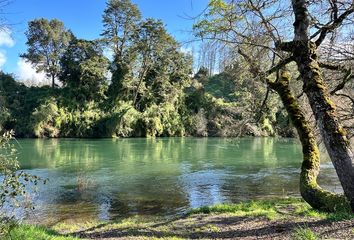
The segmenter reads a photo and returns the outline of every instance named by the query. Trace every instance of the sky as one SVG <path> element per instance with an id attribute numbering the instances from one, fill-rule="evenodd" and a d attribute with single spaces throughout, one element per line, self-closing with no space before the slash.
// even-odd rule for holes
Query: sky
<path id="1" fill-rule="evenodd" d="M 41 81 L 45 78 L 43 74 L 36 73 L 32 66 L 21 59 L 19 55 L 26 52 L 26 38 L 25 33 L 28 21 L 37 18 L 44 18 L 51 19 L 56 18 L 62 21 L 69 30 L 70 28 L 78 38 L 91 39 L 98 38 L 103 29 L 102 24 L 102 14 L 106 4 L 106 0 L 12 0 L 11 4 L 4 10 L 6 19 L 10 26 L 10 30 L 6 32 L 0 32 L 0 70 L 9 73 L 14 73 L 17 78 L 22 79 L 26 78 Z M 169 33 L 182 43 L 192 39 L 191 32 L 193 21 L 189 17 L 198 16 L 208 4 L 208 0 L 132 0 L 133 3 L 137 4 L 144 18 L 150 17 L 160 19 L 164 22 Z M 188 50 L 188 45 L 183 46 Z"/>

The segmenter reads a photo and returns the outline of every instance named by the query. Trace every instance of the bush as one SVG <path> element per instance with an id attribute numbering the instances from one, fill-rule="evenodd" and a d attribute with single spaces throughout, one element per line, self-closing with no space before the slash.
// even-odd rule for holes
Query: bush
<path id="1" fill-rule="evenodd" d="M 191 120 L 192 122 L 190 130 L 191 130 L 191 135 L 201 137 L 207 137 L 208 135 L 208 131 L 207 127 L 208 121 L 205 115 L 205 113 L 204 109 L 200 109 L 200 111 L 196 114 L 192 116 Z"/>
<path id="2" fill-rule="evenodd" d="M 5 236 L 9 234 L 12 229 L 16 226 L 15 217 L 15 210 L 21 208 L 25 210 L 32 207 L 24 201 L 24 197 L 29 194 L 27 194 L 28 187 L 27 186 L 28 183 L 35 185 L 41 180 L 38 177 L 19 171 L 19 164 L 16 155 L 16 151 L 10 140 L 13 138 L 13 132 L 4 132 L 0 137 L 0 238 Z"/>
<path id="3" fill-rule="evenodd" d="M 161 121 L 163 128 L 163 136 L 182 136 L 185 134 L 185 130 L 184 125 L 182 121 L 182 119 L 180 115 L 173 104 L 166 102 L 160 106 L 160 111 Z"/>
<path id="4" fill-rule="evenodd" d="M 57 120 L 57 124 L 60 128 L 60 137 L 92 137 L 96 135 L 96 126 L 99 121 L 105 116 L 105 113 L 100 109 L 98 105 L 93 102 L 89 102 L 81 108 L 75 108 L 71 109 L 67 108 L 63 109 L 62 107 L 60 110 L 60 116 Z"/>
<path id="5" fill-rule="evenodd" d="M 139 136 L 141 135 L 140 131 L 139 122 L 142 114 L 134 108 L 130 102 L 120 101 L 106 120 L 103 124 L 107 131 L 109 136 L 118 137 L 126 137 Z"/>
<path id="6" fill-rule="evenodd" d="M 153 104 L 153 105 L 147 108 L 143 114 L 142 121 L 143 122 L 146 135 L 146 137 L 155 137 L 161 135 L 163 132 L 164 128 L 162 124 L 161 117 L 160 107 L 155 104 Z"/>
<path id="7" fill-rule="evenodd" d="M 59 137 L 61 120 L 60 119 L 61 115 L 58 107 L 56 101 L 52 98 L 51 98 L 32 113 L 32 118 L 34 135 L 37 137 Z"/>

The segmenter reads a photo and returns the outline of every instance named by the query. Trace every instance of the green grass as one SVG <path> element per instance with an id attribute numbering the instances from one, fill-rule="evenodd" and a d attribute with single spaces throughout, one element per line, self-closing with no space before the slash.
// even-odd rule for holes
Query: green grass
<path id="1" fill-rule="evenodd" d="M 56 224 L 51 228 L 55 231 L 67 234 L 73 234 L 82 231 L 86 232 L 105 231 L 114 229 L 115 230 L 127 230 L 132 229 L 132 230 L 144 228 L 148 228 L 150 226 L 158 223 L 163 220 L 162 218 L 149 216 L 150 217 L 138 216 L 133 216 L 131 217 L 124 218 L 109 222 L 101 221 L 97 221 L 79 222 L 81 223 L 73 222 L 61 222 Z M 91 231 L 90 229 L 95 229 Z"/>
<path id="2" fill-rule="evenodd" d="M 191 210 L 189 213 L 192 214 L 197 214 L 201 213 L 205 214 L 222 213 L 231 213 L 240 216 L 264 216 L 270 218 L 268 219 L 273 219 L 277 217 L 277 213 L 273 203 L 272 202 L 264 201 L 253 201 L 249 202 L 244 202 L 237 204 L 222 204 L 211 206 L 207 206 Z"/>
<path id="3" fill-rule="evenodd" d="M 319 239 L 317 235 L 310 229 L 307 227 L 298 227 L 300 228 L 296 228 L 294 232 L 294 240 L 315 240 Z"/>
<path id="4" fill-rule="evenodd" d="M 125 232 L 128 236 L 131 232 L 133 236 L 141 231 L 153 232 L 162 232 L 158 239 L 181 239 L 177 237 L 172 237 L 177 233 L 189 234 L 208 233 L 218 233 L 223 231 L 220 226 L 210 223 L 199 225 L 197 219 L 200 216 L 191 216 L 194 214 L 208 214 L 212 215 L 225 214 L 227 219 L 227 215 L 245 217 L 265 217 L 271 220 L 283 220 L 296 221 L 306 219 L 309 221 L 326 220 L 335 221 L 354 219 L 354 214 L 347 212 L 328 213 L 320 212 L 311 208 L 307 203 L 300 199 L 292 198 L 285 199 L 265 200 L 252 201 L 235 204 L 222 204 L 194 209 L 189 212 L 190 216 L 186 218 L 179 219 L 166 219 L 161 217 L 143 216 L 139 216 L 124 218 L 111 222 L 90 221 L 86 222 L 62 222 L 55 225 L 49 230 L 43 227 L 26 225 L 20 225 L 14 228 L 11 233 L 11 237 L 4 240 L 77 240 L 78 238 L 67 236 L 64 234 L 72 234 L 74 237 L 77 232 L 93 233 L 111 231 Z M 307 227 L 299 228 L 295 229 L 294 239 L 317 239 L 317 236 Z M 156 236 L 142 236 L 138 239 L 157 239 Z"/>
<path id="5" fill-rule="evenodd" d="M 8 237 L 3 240 L 78 240 L 78 238 L 62 236 L 56 232 L 52 230 L 46 229 L 42 227 L 31 225 L 19 225 L 13 229 Z"/>
<path id="6" fill-rule="evenodd" d="M 236 204 L 222 204 L 211 206 L 207 206 L 191 210 L 188 214 L 211 214 L 228 213 L 239 216 L 256 217 L 262 216 L 267 218 L 271 220 L 276 219 L 280 219 L 293 216 L 294 217 L 306 217 L 320 219 L 325 219 L 335 221 L 345 220 L 354 218 L 354 214 L 350 212 L 341 211 L 334 213 L 328 213 L 319 211 L 311 208 L 312 207 L 301 199 L 293 198 L 288 198 L 284 199 L 263 200 L 243 202 Z"/>

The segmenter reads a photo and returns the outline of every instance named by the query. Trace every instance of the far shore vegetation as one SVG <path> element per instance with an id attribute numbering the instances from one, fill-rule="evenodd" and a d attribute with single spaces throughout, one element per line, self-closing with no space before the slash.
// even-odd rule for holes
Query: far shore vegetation
<path id="1" fill-rule="evenodd" d="M 93 239 L 165 239 L 222 238 L 315 239 L 327 238 L 342 239 L 354 239 L 353 225 L 354 201 L 354 157 L 350 140 L 354 135 L 354 73 L 354 32 L 353 28 L 354 4 L 352 0 L 319 0 L 315 1 L 295 0 L 209 0 L 203 12 L 193 18 L 192 40 L 199 53 L 188 51 L 172 35 L 162 20 L 153 18 L 144 18 L 137 4 L 130 0 L 107 0 L 102 16 L 102 28 L 96 39 L 81 38 L 59 19 L 48 19 L 40 16 L 29 21 L 25 33 L 26 47 L 19 57 L 48 78 L 47 84 L 38 84 L 30 79 L 17 79 L 15 73 L 0 71 L 0 236 L 6 239 L 39 239 L 67 240 L 80 238 Z M 173 137 L 177 136 L 212 137 L 272 136 L 299 138 L 303 154 L 298 183 L 300 199 L 259 200 L 232 204 L 224 204 L 193 209 L 186 215 L 170 219 L 139 216 L 110 222 L 62 223 L 49 227 L 18 224 L 15 213 L 21 206 L 26 210 L 37 207 L 24 204 L 29 188 L 47 181 L 20 168 L 12 138 L 92 138 Z M 321 143 L 335 169 L 343 194 L 323 189 L 317 181 L 320 171 Z M 0 0 L 0 33 L 8 34 L 13 25 L 6 23 L 6 9 L 11 0 Z M 4 61 L 4 50 L 0 49 L 0 68 Z"/>

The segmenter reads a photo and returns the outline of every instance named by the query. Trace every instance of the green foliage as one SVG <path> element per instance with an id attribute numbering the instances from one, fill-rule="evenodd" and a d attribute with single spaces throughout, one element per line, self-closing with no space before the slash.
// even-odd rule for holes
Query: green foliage
<path id="1" fill-rule="evenodd" d="M 288 198 L 284 199 L 262 200 L 246 202 L 242 202 L 237 204 L 222 204 L 211 206 L 207 206 L 191 210 L 189 213 L 192 214 L 199 214 L 228 213 L 233 214 L 239 216 L 264 216 L 270 219 L 279 219 L 293 217 L 300 217 L 304 218 L 317 219 L 326 219 L 332 221 L 336 221 L 349 220 L 354 218 L 354 214 L 349 209 L 345 211 L 340 211 L 333 213 L 324 212 L 313 209 L 310 205 L 305 202 L 301 199 L 293 198 Z"/>
<path id="2" fill-rule="evenodd" d="M 59 109 L 54 99 L 51 99 L 47 101 L 47 102 L 43 104 L 37 109 L 36 108 L 32 115 L 33 117 L 32 121 L 34 128 L 33 130 L 36 137 L 59 137 L 60 130 L 61 116 L 62 115 Z"/>
<path id="3" fill-rule="evenodd" d="M 238 136 L 240 131 L 239 129 L 239 125 L 242 120 L 242 115 L 237 107 L 237 102 L 227 102 L 222 98 L 217 98 L 205 91 L 203 85 L 196 81 L 194 81 L 192 87 L 187 90 L 187 94 L 185 99 L 185 103 L 191 117 L 186 121 L 187 125 L 187 132 L 192 135 L 201 136 Z"/>
<path id="4" fill-rule="evenodd" d="M 96 125 L 104 116 L 104 112 L 98 108 L 98 105 L 93 102 L 86 103 L 82 108 L 72 108 L 62 107 L 52 98 L 36 109 L 32 115 L 32 123 L 34 127 L 34 133 L 36 137 L 91 137 L 96 136 Z"/>
<path id="5" fill-rule="evenodd" d="M 163 132 L 163 127 L 161 119 L 161 114 L 159 110 L 159 106 L 158 106 L 154 104 L 145 110 L 142 121 L 146 130 L 146 136 L 149 137 L 153 137 L 161 135 Z"/>
<path id="6" fill-rule="evenodd" d="M 108 96 L 112 105 L 114 106 L 117 102 L 121 100 L 124 101 L 129 101 L 129 98 L 131 98 L 131 90 L 129 84 L 131 77 L 131 73 L 128 65 L 123 63 L 119 63 L 116 57 L 110 67 L 111 73 L 112 71 L 111 84 L 109 85 L 108 92 Z"/>
<path id="7" fill-rule="evenodd" d="M 269 119 L 268 118 L 264 118 L 262 124 L 262 129 L 266 131 L 271 135 L 274 135 L 274 130 L 272 125 Z"/>
<path id="8" fill-rule="evenodd" d="M 61 66 L 62 70 L 60 75 L 60 79 L 69 91 L 71 96 L 78 102 L 85 102 L 94 100 L 99 101 L 105 97 L 105 91 L 107 90 L 108 84 L 106 76 L 108 70 L 109 60 L 103 56 L 103 49 L 97 41 L 92 41 L 73 39 L 67 49 L 61 60 Z"/>
<path id="9" fill-rule="evenodd" d="M 150 18 L 142 20 L 139 8 L 129 0 L 109 0 L 103 15 L 103 39 L 89 41 L 75 38 L 71 32 L 65 29 L 64 24 L 57 20 L 36 19 L 29 22 L 27 37 L 28 52 L 22 56 L 37 66 L 38 71 L 44 71 L 54 79 L 58 76 L 63 86 L 52 90 L 48 87 L 27 87 L 15 81 L 11 75 L 0 73 L 0 108 L 3 110 L 0 115 L 0 124 L 6 129 L 15 129 L 17 136 L 24 137 L 87 137 L 190 136 L 240 136 L 245 134 L 260 135 L 271 135 L 276 134 L 289 125 L 287 121 L 279 128 L 275 127 L 277 120 L 278 100 L 271 96 L 262 113 L 258 112 L 267 89 L 264 85 L 255 83 L 247 71 L 244 59 L 238 58 L 221 73 L 214 75 L 203 66 L 191 80 L 193 62 L 191 56 L 181 52 L 180 46 L 167 31 L 162 21 Z M 225 1 L 211 1 L 205 17 L 212 21 L 231 11 L 231 5 Z M 113 55 L 111 60 L 102 55 L 107 46 L 112 50 Z M 108 80 L 108 69 L 113 76 Z M 225 22 L 217 22 L 221 26 Z M 247 125 L 247 130 L 242 129 Z"/>
<path id="10" fill-rule="evenodd" d="M 4 132 L 0 130 L 0 204 L 0 238 L 7 236 L 16 225 L 16 209 L 23 208 L 21 209 L 27 210 L 32 207 L 31 204 L 25 201 L 25 196 L 28 196 L 29 186 L 36 186 L 41 179 L 36 176 L 28 174 L 22 171 L 19 171 L 20 166 L 17 160 L 17 152 L 11 141 L 13 138 L 14 132 Z"/>
<path id="11" fill-rule="evenodd" d="M 24 225 L 21 225 L 17 226 L 12 230 L 10 235 L 3 240 L 25 240 L 23 239 L 30 240 L 78 240 L 78 238 L 66 236 L 62 236 L 56 232 L 52 230 L 49 230 L 39 226 Z"/>
<path id="12" fill-rule="evenodd" d="M 106 9 L 104 10 L 103 19 L 104 30 L 102 35 L 107 43 L 113 50 L 116 56 L 118 56 L 118 61 L 121 62 L 127 61 L 128 55 L 129 55 L 128 46 L 131 45 L 131 42 L 135 37 L 137 29 L 136 28 L 136 24 L 141 20 L 141 14 L 137 6 L 129 0 L 109 0 L 107 3 Z"/>
<path id="13" fill-rule="evenodd" d="M 223 72 L 223 73 L 218 74 L 211 77 L 206 80 L 208 81 L 204 84 L 205 86 L 205 91 L 213 95 L 214 97 L 219 98 L 223 98 L 227 101 L 229 102 L 238 100 L 235 95 L 235 92 L 241 90 L 236 88 L 236 80 L 234 76 L 227 72 Z"/>
<path id="14" fill-rule="evenodd" d="M 210 0 L 208 7 L 203 16 L 203 18 L 198 21 L 193 27 L 196 36 L 204 38 L 210 37 L 214 37 L 218 34 L 222 34 L 226 31 L 232 31 L 233 27 L 237 27 L 237 23 L 243 20 L 242 14 L 234 11 L 234 7 L 233 3 L 230 3 L 223 0 Z"/>
<path id="15" fill-rule="evenodd" d="M 204 109 L 200 109 L 198 113 L 195 114 L 188 118 L 187 125 L 188 123 L 187 128 L 189 131 L 190 135 L 201 137 L 207 137 L 208 135 L 208 128 L 207 123 L 208 125 L 208 120 L 206 117 L 205 111 Z"/>
<path id="16" fill-rule="evenodd" d="M 141 119 L 141 113 L 134 108 L 131 103 L 122 101 L 120 101 L 115 107 L 112 112 L 105 120 L 104 123 L 107 130 L 105 131 L 107 136 L 112 137 L 110 136 L 117 137 L 127 137 L 140 136 L 139 129 L 139 119 Z"/>
<path id="17" fill-rule="evenodd" d="M 106 136 L 125 137 L 144 136 L 148 137 L 167 136 L 183 136 L 185 131 L 181 116 L 173 104 L 166 103 L 159 105 L 154 104 L 149 107 L 143 112 L 136 111 L 131 102 L 120 101 L 109 115 L 104 119 L 102 123 L 106 130 L 104 131 Z"/>
<path id="18" fill-rule="evenodd" d="M 196 209 L 190 211 L 190 214 L 196 214 L 201 213 L 205 214 L 216 213 L 230 213 L 234 214 L 238 216 L 264 216 L 270 219 L 279 218 L 279 215 L 273 201 L 253 201 L 249 202 L 244 202 L 237 204 L 226 204 L 218 205 L 207 207 L 203 207 Z"/>
<path id="19" fill-rule="evenodd" d="M 173 104 L 166 102 L 159 107 L 160 109 L 159 113 L 160 111 L 161 120 L 163 128 L 163 132 L 162 135 L 165 136 L 184 136 L 185 132 L 184 125 L 182 121 L 182 117 L 181 116 Z"/>
<path id="20" fill-rule="evenodd" d="M 60 125 L 60 137 L 98 137 L 96 131 L 96 126 L 99 121 L 106 115 L 98 106 L 98 105 L 93 102 L 88 102 L 81 108 L 76 108 L 72 109 L 66 108 L 61 108 L 60 111 L 61 117 L 59 118 L 60 122 L 57 123 Z"/>
<path id="21" fill-rule="evenodd" d="M 3 127 L 3 124 L 7 121 L 8 121 L 11 115 L 10 114 L 10 113 L 7 108 L 3 106 L 3 103 L 2 105 L 0 101 L 0 131 Z"/>
<path id="22" fill-rule="evenodd" d="M 60 71 L 60 59 L 63 55 L 72 37 L 72 33 L 65 28 L 63 23 L 56 19 L 50 20 L 42 18 L 33 20 L 28 23 L 28 30 L 26 31 L 28 51 L 20 56 L 27 60 L 36 66 L 37 71 L 44 71 L 48 76 L 52 78 L 52 87 L 54 88 L 55 84 L 54 79 L 59 75 Z"/>
<path id="23" fill-rule="evenodd" d="M 12 75 L 6 74 L 0 72 L 0 98 L 3 105 L 8 111 L 9 117 L 5 119 L 2 125 L 6 130 L 14 129 L 16 136 L 22 137 L 29 136 L 33 136 L 33 128 L 31 118 L 32 118 L 32 114 L 39 105 L 43 103 L 51 97 L 55 98 L 58 94 L 58 89 L 51 89 L 47 86 L 39 88 L 40 87 L 31 87 L 29 88 L 18 82 L 14 79 Z"/>
<path id="24" fill-rule="evenodd" d="M 296 240 L 315 240 L 319 239 L 317 235 L 310 229 L 307 227 L 299 227 L 295 229 L 294 238 Z"/>

